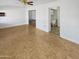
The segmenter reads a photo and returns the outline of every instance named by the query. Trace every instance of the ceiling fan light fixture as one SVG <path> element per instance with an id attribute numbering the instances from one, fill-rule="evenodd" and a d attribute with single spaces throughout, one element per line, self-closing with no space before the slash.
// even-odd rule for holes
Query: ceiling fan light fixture
<path id="1" fill-rule="evenodd" d="M 28 4 L 29 5 L 33 5 L 33 1 L 21 0 L 18 1 L 22 2 L 24 5 Z"/>

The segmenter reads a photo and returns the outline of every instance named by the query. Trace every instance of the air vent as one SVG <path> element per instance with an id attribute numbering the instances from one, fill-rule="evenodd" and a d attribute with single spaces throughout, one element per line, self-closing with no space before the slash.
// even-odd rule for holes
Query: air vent
<path id="1" fill-rule="evenodd" d="M 0 17 L 1 17 L 5 16 L 5 12 L 0 12 Z"/>

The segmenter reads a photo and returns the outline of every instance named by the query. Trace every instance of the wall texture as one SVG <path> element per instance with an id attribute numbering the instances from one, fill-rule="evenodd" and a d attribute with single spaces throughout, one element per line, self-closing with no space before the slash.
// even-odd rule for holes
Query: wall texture
<path id="1" fill-rule="evenodd" d="M 25 8 L 15 7 L 11 7 L 13 6 L 10 7 L 6 7 L 2 8 L 4 7 L 0 8 L 0 12 L 5 12 L 5 17 L 0 17 L 0 28 L 9 27 L 19 25 L 25 24 L 26 22 L 25 23 L 26 17 Z"/>
<path id="2" fill-rule="evenodd" d="M 0 17 L 0 28 L 10 27 L 20 25 L 27 24 L 28 23 L 27 20 L 28 18 L 27 13 L 26 9 L 27 10 L 25 6 L 17 0 L 5 0 L 7 1 L 3 0 L 0 0 L 0 12 L 5 12 L 6 16 L 4 17 Z"/>
<path id="3" fill-rule="evenodd" d="M 50 23 L 51 21 L 49 15 L 49 10 L 50 8 L 55 9 L 57 9 L 58 5 L 58 2 L 56 1 L 52 2 L 50 2 L 45 4 L 41 4 L 37 5 L 36 12 L 36 18 L 37 20 L 36 21 L 37 25 L 36 23 L 37 28 L 38 28 L 44 31 L 49 32 L 50 30 Z"/>
<path id="4" fill-rule="evenodd" d="M 60 30 L 61 34 L 60 32 L 61 36 L 61 37 L 65 38 L 71 41 L 75 42 L 79 44 L 79 0 L 60 0 L 60 8 L 61 6 L 60 13 L 60 28 L 61 32 Z"/>
<path id="5" fill-rule="evenodd" d="M 19 0 L 0 0 L 0 6 L 8 6 L 6 5 L 11 6 L 18 6 L 23 7 L 23 5 L 20 1 L 19 3 Z"/>

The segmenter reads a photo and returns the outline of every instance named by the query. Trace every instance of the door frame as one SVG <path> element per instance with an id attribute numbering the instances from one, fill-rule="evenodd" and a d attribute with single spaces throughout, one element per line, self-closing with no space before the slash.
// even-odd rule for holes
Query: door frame
<path id="1" fill-rule="evenodd" d="M 36 13 L 36 10 L 28 10 L 28 24 L 31 24 L 29 23 L 30 19 L 29 20 L 30 16 L 29 18 L 29 12 L 31 11 L 35 11 L 35 15 Z M 35 16 L 35 26 L 36 24 L 36 15 Z"/>
<path id="2" fill-rule="evenodd" d="M 50 10 L 54 8 L 48 8 L 48 22 L 49 26 L 48 24 L 49 32 L 51 31 L 51 19 L 50 17 L 51 13 L 50 15 Z M 60 7 L 59 6 L 55 9 L 57 9 L 57 16 L 58 18 L 57 19 L 59 20 L 59 24 L 60 22 Z M 58 11 L 59 9 L 59 13 L 58 15 Z M 60 24 L 59 25 L 60 28 Z M 57 22 L 57 24 L 58 24 L 58 23 Z M 60 30 L 60 29 L 59 28 L 59 30 Z"/>

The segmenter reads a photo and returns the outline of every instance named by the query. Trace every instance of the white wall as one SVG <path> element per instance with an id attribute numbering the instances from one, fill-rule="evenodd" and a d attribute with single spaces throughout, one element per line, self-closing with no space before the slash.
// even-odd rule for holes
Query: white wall
<path id="1" fill-rule="evenodd" d="M 27 24 L 26 21 L 26 15 L 25 10 L 27 10 L 23 7 L 24 8 L 20 7 L 12 6 L 14 7 L 10 6 L 7 6 L 9 7 L 5 6 L 3 8 L 3 6 L 0 8 L 0 12 L 5 12 L 6 16 L 5 14 L 5 17 L 0 17 L 0 28 L 2 28 L 14 26 L 20 25 Z"/>
<path id="2" fill-rule="evenodd" d="M 5 12 L 6 14 L 6 16 L 4 17 L 0 17 L 0 28 L 10 27 L 19 25 L 28 24 L 28 17 L 27 8 L 18 0 L 5 0 L 7 1 L 3 0 L 0 0 L 0 12 Z"/>
<path id="3" fill-rule="evenodd" d="M 18 0 L 0 0 L 0 6 L 8 6 L 6 5 L 11 6 L 18 6 L 23 7 L 23 4 Z"/>
<path id="4" fill-rule="evenodd" d="M 61 36 L 61 37 L 65 38 L 74 42 L 75 42 L 79 44 L 79 0 L 60 0 L 60 8 L 61 6 L 60 13 L 60 28 L 61 32 L 60 30 L 61 34 L 60 32 Z"/>
<path id="5" fill-rule="evenodd" d="M 30 10 L 36 10 L 36 5 L 32 5 L 31 7 L 31 5 L 27 5 L 27 9 Z"/>
<path id="6" fill-rule="evenodd" d="M 57 9 L 58 5 L 58 2 L 56 1 L 48 3 L 44 4 L 42 4 L 35 6 L 37 7 L 36 10 L 36 27 L 44 31 L 49 32 L 50 31 L 50 27 L 49 23 L 50 25 L 49 14 L 49 8 L 56 9 Z"/>
<path id="7" fill-rule="evenodd" d="M 36 27 L 44 31 L 48 32 L 48 16 L 47 18 L 48 14 L 48 10 L 46 6 L 44 5 L 39 5 L 38 7 L 37 5 L 36 14 Z"/>

